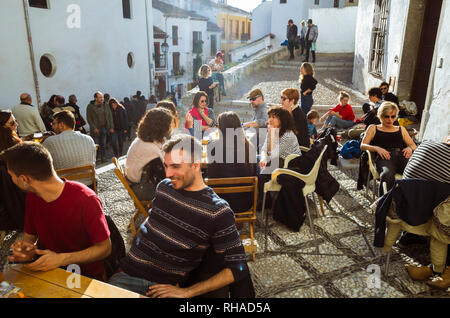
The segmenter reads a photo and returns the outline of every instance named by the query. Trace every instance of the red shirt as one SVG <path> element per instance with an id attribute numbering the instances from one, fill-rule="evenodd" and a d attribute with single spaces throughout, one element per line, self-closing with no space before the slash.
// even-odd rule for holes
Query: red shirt
<path id="1" fill-rule="evenodd" d="M 26 198 L 25 233 L 38 236 L 40 249 L 48 249 L 57 253 L 68 253 L 80 251 L 88 248 L 98 243 L 105 241 L 110 235 L 109 229 L 103 212 L 101 203 L 94 191 L 83 184 L 76 182 L 66 180 L 63 191 L 59 197 L 54 201 L 48 203 L 33 193 L 27 193 Z M 82 275 L 93 277 L 100 277 L 104 270 L 103 261 L 98 261 L 93 263 L 80 265 Z"/>
<path id="2" fill-rule="evenodd" d="M 355 116 L 353 112 L 352 107 L 348 104 L 344 106 L 343 107 L 341 104 L 339 104 L 330 110 L 340 114 L 341 115 L 343 120 L 354 120 L 355 118 Z"/>

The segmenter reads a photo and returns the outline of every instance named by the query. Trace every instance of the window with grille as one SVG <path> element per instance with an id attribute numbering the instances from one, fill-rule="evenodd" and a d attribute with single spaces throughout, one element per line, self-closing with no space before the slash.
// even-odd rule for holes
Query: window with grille
<path id="1" fill-rule="evenodd" d="M 178 52 L 174 52 L 173 55 L 173 71 L 175 75 L 178 75 L 180 72 L 180 53 Z"/>
<path id="2" fill-rule="evenodd" d="M 123 12 L 123 18 L 127 19 L 131 19 L 131 0 L 122 0 Z"/>
<path id="3" fill-rule="evenodd" d="M 280 4 L 287 3 L 287 0 L 280 0 Z"/>
<path id="4" fill-rule="evenodd" d="M 172 26 L 172 45 L 176 46 L 177 44 L 178 46 L 178 26 Z"/>
<path id="5" fill-rule="evenodd" d="M 385 51 L 386 35 L 388 12 L 388 0 L 375 0 L 374 14 L 370 48 L 369 73 L 373 74 L 377 76 L 382 76 L 383 68 L 384 67 Z"/>
<path id="6" fill-rule="evenodd" d="M 38 8 L 49 9 L 48 5 L 47 0 L 29 0 L 29 6 L 32 7 Z"/>
<path id="7" fill-rule="evenodd" d="M 334 8 L 339 8 L 339 0 L 334 0 Z"/>

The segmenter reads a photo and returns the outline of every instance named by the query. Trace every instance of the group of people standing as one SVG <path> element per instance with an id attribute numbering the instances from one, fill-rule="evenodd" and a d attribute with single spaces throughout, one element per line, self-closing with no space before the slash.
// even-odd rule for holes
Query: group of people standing
<path id="1" fill-rule="evenodd" d="M 288 41 L 288 47 L 290 54 L 290 60 L 295 59 L 294 50 L 301 47 L 301 51 L 300 55 L 305 55 L 304 62 L 309 62 L 309 55 L 311 50 L 312 58 L 312 63 L 315 63 L 316 59 L 316 43 L 318 36 L 318 29 L 317 25 L 313 24 L 312 19 L 308 19 L 306 26 L 304 19 L 301 23 L 300 35 L 299 33 L 297 25 L 295 25 L 292 19 L 289 19 L 287 27 L 287 32 L 286 36 Z"/>

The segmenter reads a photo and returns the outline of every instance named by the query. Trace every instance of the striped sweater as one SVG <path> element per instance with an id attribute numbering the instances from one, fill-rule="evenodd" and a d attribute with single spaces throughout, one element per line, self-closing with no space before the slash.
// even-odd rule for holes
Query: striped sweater
<path id="1" fill-rule="evenodd" d="M 444 143 L 428 140 L 423 142 L 422 142 L 412 155 L 408 162 L 403 174 L 403 178 L 406 179 L 414 178 L 437 181 L 439 182 L 450 183 L 450 146 Z"/>
<path id="2" fill-rule="evenodd" d="M 211 188 L 207 187 L 200 191 L 174 190 L 169 179 L 165 179 L 158 184 L 152 208 L 149 212 L 149 218 L 141 225 L 140 232 L 133 243 L 126 257 L 122 259 L 120 265 L 123 271 L 129 275 L 142 278 L 153 282 L 174 284 L 186 281 L 193 270 L 199 266 L 208 247 L 212 246 L 216 252 L 224 256 L 224 267 L 232 270 L 235 282 L 248 275 L 245 253 L 236 228 L 234 215 L 227 202 L 220 198 Z"/>

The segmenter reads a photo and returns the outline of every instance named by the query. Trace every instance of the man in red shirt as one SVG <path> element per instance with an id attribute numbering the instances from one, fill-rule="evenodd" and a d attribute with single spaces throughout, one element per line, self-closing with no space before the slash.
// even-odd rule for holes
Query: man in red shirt
<path id="1" fill-rule="evenodd" d="M 354 123 L 355 116 L 353 112 L 352 107 L 348 104 L 349 100 L 349 95 L 345 92 L 341 91 L 339 97 L 340 104 L 333 108 L 332 108 L 320 118 L 321 122 L 325 121 L 323 127 L 325 128 L 329 126 L 340 129 L 346 129 L 352 127 Z"/>
<path id="2" fill-rule="evenodd" d="M 94 191 L 81 183 L 60 179 L 54 170 L 51 155 L 42 145 L 31 142 L 24 142 L 5 150 L 1 155 L 1 160 L 5 161 L 13 182 L 21 189 L 27 193 L 24 235 L 23 239 L 16 242 L 11 246 L 14 254 L 7 259 L 14 262 L 32 262 L 24 266 L 32 271 L 47 271 L 72 264 L 80 264 L 81 274 L 92 278 L 101 279 L 104 272 L 103 261 L 111 252 L 110 232 L 103 212 L 101 203 Z"/>

